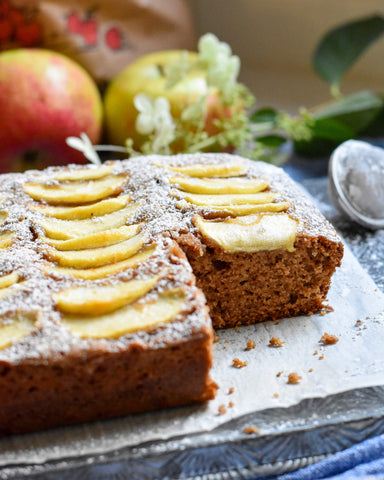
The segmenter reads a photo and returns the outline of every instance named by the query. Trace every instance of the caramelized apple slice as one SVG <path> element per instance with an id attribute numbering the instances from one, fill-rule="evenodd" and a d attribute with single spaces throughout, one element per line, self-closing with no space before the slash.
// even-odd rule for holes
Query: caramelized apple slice
<path id="1" fill-rule="evenodd" d="M 213 207 L 232 205 L 254 205 L 272 203 L 277 194 L 270 192 L 263 192 L 252 194 L 235 194 L 203 195 L 183 192 L 178 190 L 172 190 L 171 194 L 177 198 L 182 198 L 194 205 L 206 207 Z"/>
<path id="2" fill-rule="evenodd" d="M 94 202 L 115 194 L 120 193 L 126 180 L 125 176 L 109 176 L 104 178 L 92 181 L 80 182 L 75 182 L 56 184 L 27 183 L 24 187 L 26 193 L 35 200 L 47 202 L 51 204 L 77 204 Z"/>
<path id="3" fill-rule="evenodd" d="M 181 167 L 166 166 L 172 171 L 193 177 L 203 178 L 204 177 L 230 177 L 239 175 L 243 173 L 245 169 L 242 165 L 236 164 L 192 164 L 194 165 L 179 166 Z"/>
<path id="4" fill-rule="evenodd" d="M 266 213 L 281 212 L 287 210 L 290 206 L 289 202 L 281 202 L 277 203 L 270 203 L 258 205 L 230 205 L 220 206 L 214 205 L 209 208 L 215 211 L 224 213 L 228 213 L 234 216 L 241 216 L 248 215 L 256 213 Z"/>
<path id="5" fill-rule="evenodd" d="M 8 213 L 3 211 L 0 211 L 0 224 L 4 222 L 6 219 L 8 215 Z"/>
<path id="6" fill-rule="evenodd" d="M 82 180 L 84 181 L 89 180 L 93 180 L 101 178 L 111 174 L 114 168 L 113 165 L 101 165 L 103 166 L 94 167 L 90 166 L 86 168 L 75 169 L 71 170 L 70 169 L 57 172 L 53 173 L 53 179 L 59 181 L 75 181 Z"/>
<path id="7" fill-rule="evenodd" d="M 74 207 L 68 207 L 50 206 L 42 204 L 30 204 L 30 208 L 33 210 L 58 219 L 66 220 L 85 219 L 103 215 L 114 212 L 123 208 L 129 203 L 131 199 L 130 195 L 120 195 L 120 196 L 103 200 L 92 204 Z"/>
<path id="8" fill-rule="evenodd" d="M 172 321 L 182 310 L 186 300 L 185 293 L 180 289 L 159 294 L 157 300 L 148 302 L 143 304 L 137 302 L 128 305 L 120 309 L 108 314 L 95 317 L 86 317 L 79 315 L 62 315 L 62 324 L 75 334 L 82 338 L 95 338 L 93 339 L 108 338 L 113 339 L 140 330 L 144 330 L 152 328 L 157 325 Z"/>
<path id="9" fill-rule="evenodd" d="M 90 268 L 118 262 L 126 259 L 138 252 L 145 242 L 146 237 L 145 233 L 141 233 L 129 239 L 110 246 L 99 248 L 74 251 L 60 251 L 49 247 L 48 254 L 49 260 L 57 262 L 61 266 L 79 268 Z"/>
<path id="10" fill-rule="evenodd" d="M 36 328 L 37 316 L 35 312 L 29 312 L 17 311 L 8 316 L 5 316 L 0 319 L 0 349 L 4 349 L 29 335 Z"/>
<path id="11" fill-rule="evenodd" d="M 128 218 L 136 213 L 139 207 L 138 203 L 129 204 L 124 208 L 112 213 L 99 217 L 95 217 L 91 219 L 75 220 L 60 220 L 48 217 L 46 218 L 39 219 L 39 223 L 45 230 L 47 237 L 60 240 L 66 240 L 120 227 L 126 224 Z"/>
<path id="12" fill-rule="evenodd" d="M 260 192 L 268 188 L 268 183 L 260 178 L 253 179 L 237 177 L 231 178 L 198 178 L 178 176 L 174 176 L 169 178 L 170 183 L 176 185 L 183 190 L 187 192 L 201 194 L 251 194 Z"/>
<path id="13" fill-rule="evenodd" d="M 0 234 L 0 249 L 5 249 L 12 245 L 13 238 L 14 236 L 14 232 L 4 232 Z"/>
<path id="14" fill-rule="evenodd" d="M 198 227 L 203 238 L 209 239 L 222 248 L 225 252 L 254 252 L 264 250 L 271 250 L 282 248 L 290 252 L 294 250 L 294 244 L 297 232 L 297 221 L 293 219 L 287 214 L 281 214 L 251 215 L 244 217 L 227 219 L 223 221 L 208 221 L 196 214 L 194 218 L 194 223 Z"/>
<path id="15" fill-rule="evenodd" d="M 152 246 L 134 255 L 128 259 L 123 261 L 94 268 L 84 269 L 64 268 L 51 265 L 45 267 L 44 270 L 47 273 L 60 274 L 58 275 L 68 276 L 85 280 L 93 280 L 102 279 L 107 277 L 124 271 L 128 269 L 134 268 L 143 263 L 154 254 L 156 247 Z"/>
<path id="16" fill-rule="evenodd" d="M 112 285 L 91 287 L 75 287 L 67 289 L 53 295 L 55 301 L 59 310 L 67 314 L 76 314 L 94 316 L 99 316 L 116 310 L 134 301 L 148 293 L 155 286 L 159 279 L 159 276 L 140 280 L 133 280 Z"/>
<path id="17" fill-rule="evenodd" d="M 0 289 L 6 288 L 18 282 L 19 276 L 17 272 L 12 272 L 11 274 L 5 275 L 1 277 L 0 278 Z"/>
<path id="18" fill-rule="evenodd" d="M 8 296 L 17 292 L 22 287 L 25 282 L 23 282 L 17 283 L 15 282 L 9 286 L 5 288 L 0 289 L 0 299 Z"/>
<path id="19" fill-rule="evenodd" d="M 103 247 L 121 242 L 121 241 L 126 240 L 138 234 L 141 228 L 142 224 L 135 224 L 128 226 L 124 226 L 117 228 L 95 233 L 81 237 L 65 240 L 56 240 L 45 237 L 40 237 L 44 242 L 58 250 L 64 251 L 75 250 L 80 250 Z"/>

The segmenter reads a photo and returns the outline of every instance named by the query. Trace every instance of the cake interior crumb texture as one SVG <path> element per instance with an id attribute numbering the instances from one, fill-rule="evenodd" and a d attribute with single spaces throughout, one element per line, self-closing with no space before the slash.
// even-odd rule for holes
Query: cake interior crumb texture
<path id="1" fill-rule="evenodd" d="M 343 246 L 335 231 L 296 184 L 280 168 L 226 154 L 189 155 L 140 157 L 120 162 L 108 162 L 100 167 L 74 165 L 0 176 L 0 435 L 14 434 L 205 401 L 214 398 L 218 387 L 210 377 L 214 332 L 213 328 L 226 328 L 316 312 L 324 306 L 332 275 L 341 262 Z"/>

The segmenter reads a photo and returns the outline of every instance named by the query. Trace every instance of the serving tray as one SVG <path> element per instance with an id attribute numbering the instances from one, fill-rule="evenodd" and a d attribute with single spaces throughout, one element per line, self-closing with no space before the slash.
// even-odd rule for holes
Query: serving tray
<path id="1" fill-rule="evenodd" d="M 270 322 L 264 324 L 219 332 L 219 341 L 216 345 L 213 375 L 220 385 L 219 395 L 209 405 L 175 409 L 91 424 L 8 438 L 0 440 L 0 479 L 20 478 L 73 480 L 80 479 L 191 479 L 258 478 L 289 471 L 314 462 L 372 436 L 384 433 L 384 354 L 381 343 L 384 326 L 384 297 L 383 292 L 384 232 L 369 232 L 349 223 L 331 207 L 326 197 L 326 179 L 306 181 L 305 185 L 317 201 L 321 209 L 341 232 L 348 246 L 343 266 L 336 275 L 329 296 L 334 312 L 280 321 L 280 325 Z M 337 344 L 324 347 L 318 343 L 322 334 L 328 330 L 339 337 Z M 302 378 L 298 385 L 287 385 L 287 374 L 296 371 Z M 268 339 L 277 335 L 286 343 L 276 349 L 268 347 Z M 232 362 L 235 357 L 249 364 L 240 369 L 233 368 Z M 245 350 L 246 342 L 251 339 L 256 343 L 255 349 Z"/>

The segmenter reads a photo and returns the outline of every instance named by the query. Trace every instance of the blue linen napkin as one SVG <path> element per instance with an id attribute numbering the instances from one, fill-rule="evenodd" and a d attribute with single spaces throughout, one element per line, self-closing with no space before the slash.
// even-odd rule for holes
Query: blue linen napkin
<path id="1" fill-rule="evenodd" d="M 313 465 L 303 468 L 292 473 L 279 476 L 277 480 L 315 480 L 319 479 L 336 480 L 353 480 L 384 479 L 384 435 L 380 435 L 337 453 Z"/>

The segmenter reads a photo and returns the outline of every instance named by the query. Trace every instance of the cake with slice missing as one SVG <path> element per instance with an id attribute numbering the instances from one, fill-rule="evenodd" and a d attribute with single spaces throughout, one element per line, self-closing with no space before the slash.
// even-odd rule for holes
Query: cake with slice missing
<path id="1" fill-rule="evenodd" d="M 59 167 L 0 176 L 0 394 L 2 401 L 0 416 L 0 434 L 24 432 L 208 400 L 214 397 L 217 387 L 209 375 L 212 359 L 212 327 L 223 328 L 318 311 L 322 308 L 334 270 L 340 263 L 344 247 L 334 230 L 294 183 L 279 168 L 225 154 L 200 154 L 169 157 L 149 156 L 101 165 Z"/>

